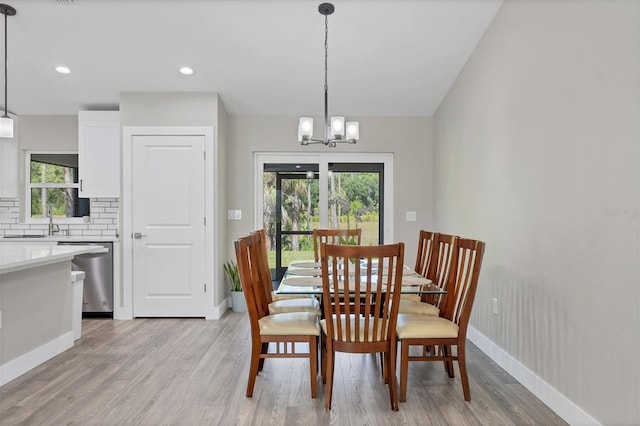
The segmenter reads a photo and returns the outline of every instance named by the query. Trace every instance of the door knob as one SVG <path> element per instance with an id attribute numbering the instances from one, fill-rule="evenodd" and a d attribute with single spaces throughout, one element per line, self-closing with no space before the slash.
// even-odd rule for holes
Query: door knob
<path id="1" fill-rule="evenodd" d="M 139 232 L 135 232 L 133 235 L 133 238 L 136 239 L 140 239 L 144 237 L 147 237 L 147 235 L 144 235 Z"/>

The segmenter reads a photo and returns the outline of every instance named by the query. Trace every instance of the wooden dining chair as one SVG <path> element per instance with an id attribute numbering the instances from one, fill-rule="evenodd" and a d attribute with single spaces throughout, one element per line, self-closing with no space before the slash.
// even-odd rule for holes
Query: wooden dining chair
<path id="1" fill-rule="evenodd" d="M 321 258 L 320 247 L 322 243 L 337 245 L 344 244 L 357 245 L 361 245 L 361 237 L 362 231 L 361 227 L 356 229 L 314 229 L 313 232 L 314 258 L 316 262 L 320 262 Z M 356 244 L 349 244 L 352 242 Z"/>
<path id="2" fill-rule="evenodd" d="M 436 233 L 430 231 L 420 230 L 419 236 L 416 260 L 414 268 L 415 272 L 425 277 L 427 276 L 427 274 L 431 260 L 434 246 L 433 241 Z M 409 300 L 415 302 L 420 302 L 422 297 L 418 294 L 402 294 L 401 299 L 404 300 Z"/>
<path id="3" fill-rule="evenodd" d="M 250 235 L 239 239 L 234 242 L 238 267 L 246 302 L 251 329 L 251 357 L 246 394 L 247 398 L 252 396 L 257 375 L 263 368 L 265 358 L 309 358 L 310 368 L 311 398 L 317 398 L 318 342 L 320 331 L 317 314 L 308 312 L 297 312 L 274 314 L 269 313 L 268 302 L 265 296 L 264 287 L 260 281 L 258 251 L 253 247 L 257 240 Z M 275 352 L 269 352 L 269 347 L 271 343 L 275 344 Z M 308 349 L 306 352 L 300 347 L 300 343 Z"/>
<path id="4" fill-rule="evenodd" d="M 456 243 L 452 263 L 453 270 L 450 276 L 447 295 L 440 311 L 440 316 L 400 314 L 397 321 L 397 338 L 400 342 L 400 401 L 406 401 L 408 373 L 408 365 L 410 361 L 444 361 L 446 371 L 450 378 L 454 377 L 453 361 L 457 361 L 459 369 L 465 402 L 471 400 L 466 365 L 466 356 L 465 349 L 467 329 L 475 295 L 485 246 L 484 242 L 468 239 L 459 238 Z M 412 346 L 421 346 L 421 353 L 410 355 L 409 351 Z M 453 347 L 457 349 L 453 354 Z"/>
<path id="5" fill-rule="evenodd" d="M 386 245 L 366 246 L 331 245 L 324 243 L 320 246 L 322 262 L 323 295 L 325 318 L 320 322 L 323 333 L 321 339 L 321 347 L 322 379 L 326 382 L 325 393 L 325 410 L 331 410 L 336 352 L 357 353 L 382 353 L 384 377 L 389 384 L 391 406 L 392 410 L 398 410 L 397 386 L 395 373 L 396 355 L 396 342 L 395 333 L 402 278 L 404 254 L 404 243 Z M 350 297 L 363 303 L 344 303 Z"/>
<path id="6" fill-rule="evenodd" d="M 251 234 L 252 242 L 252 249 L 257 250 L 255 255 L 258 261 L 257 267 L 259 272 L 260 282 L 263 288 L 264 296 L 267 301 L 268 309 L 271 314 L 293 312 L 311 312 L 321 316 L 320 302 L 315 298 L 299 296 L 282 297 L 278 297 L 273 290 L 273 286 L 271 277 L 271 273 L 268 262 L 268 256 L 266 242 L 266 233 L 263 228 Z"/>
<path id="7" fill-rule="evenodd" d="M 446 290 L 450 275 L 453 256 L 458 236 L 440 233 L 436 233 L 433 238 L 432 245 L 432 252 L 428 263 L 429 263 L 425 276 L 441 289 Z M 444 297 L 442 294 L 422 294 L 419 299 L 403 297 L 400 303 L 399 312 L 402 314 L 439 315 L 440 307 Z"/>

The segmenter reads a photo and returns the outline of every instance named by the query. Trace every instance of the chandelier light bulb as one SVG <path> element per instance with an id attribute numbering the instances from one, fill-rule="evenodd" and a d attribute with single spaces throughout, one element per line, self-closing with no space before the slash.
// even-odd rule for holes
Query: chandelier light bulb
<path id="1" fill-rule="evenodd" d="M 312 138 L 313 132 L 313 119 L 309 117 L 302 117 L 299 119 L 298 134 L 298 141 L 303 143 L 308 141 Z"/>
<path id="2" fill-rule="evenodd" d="M 344 117 L 334 116 L 336 117 L 331 117 L 331 133 L 330 133 L 332 138 L 341 139 L 344 134 Z"/>
<path id="3" fill-rule="evenodd" d="M 347 122 L 346 125 L 346 138 L 349 142 L 354 143 L 359 139 L 359 122 Z"/>

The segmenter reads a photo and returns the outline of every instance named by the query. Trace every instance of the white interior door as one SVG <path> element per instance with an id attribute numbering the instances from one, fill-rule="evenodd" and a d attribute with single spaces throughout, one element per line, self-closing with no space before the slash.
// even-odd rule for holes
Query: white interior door
<path id="1" fill-rule="evenodd" d="M 133 317 L 205 317 L 205 137 L 201 135 L 141 135 L 132 137 L 132 230 L 133 234 L 132 261 L 133 287 Z"/>

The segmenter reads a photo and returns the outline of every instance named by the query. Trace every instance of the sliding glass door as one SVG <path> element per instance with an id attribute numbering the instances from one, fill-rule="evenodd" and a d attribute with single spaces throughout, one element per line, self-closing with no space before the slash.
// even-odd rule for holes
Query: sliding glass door
<path id="1" fill-rule="evenodd" d="M 263 215 L 263 226 L 268 236 L 269 260 L 270 266 L 275 273 L 274 279 L 280 280 L 290 262 L 294 260 L 308 260 L 314 258 L 313 249 L 312 230 L 318 226 L 318 164 L 264 164 L 264 191 L 265 207 Z"/>
<path id="2" fill-rule="evenodd" d="M 256 228 L 264 228 L 268 237 L 269 262 L 274 280 L 279 281 L 286 270 L 287 265 L 294 260 L 310 260 L 314 259 L 312 233 L 313 228 L 347 229 L 352 228 L 362 228 L 364 245 L 379 244 L 386 240 L 385 230 L 389 233 L 391 228 L 384 226 L 389 210 L 384 207 L 391 197 L 384 191 L 390 187 L 389 173 L 392 166 L 391 159 L 375 157 L 367 158 L 372 162 L 354 161 L 337 161 L 329 155 L 313 155 L 314 160 L 320 157 L 320 161 L 310 163 L 308 155 L 257 154 L 257 187 L 262 189 L 256 193 L 258 202 Z"/>
<path id="3" fill-rule="evenodd" d="M 343 229 L 358 228 L 362 229 L 362 245 L 377 245 L 384 240 L 384 195 L 383 191 L 384 173 L 384 163 L 328 163 L 328 229 Z"/>

